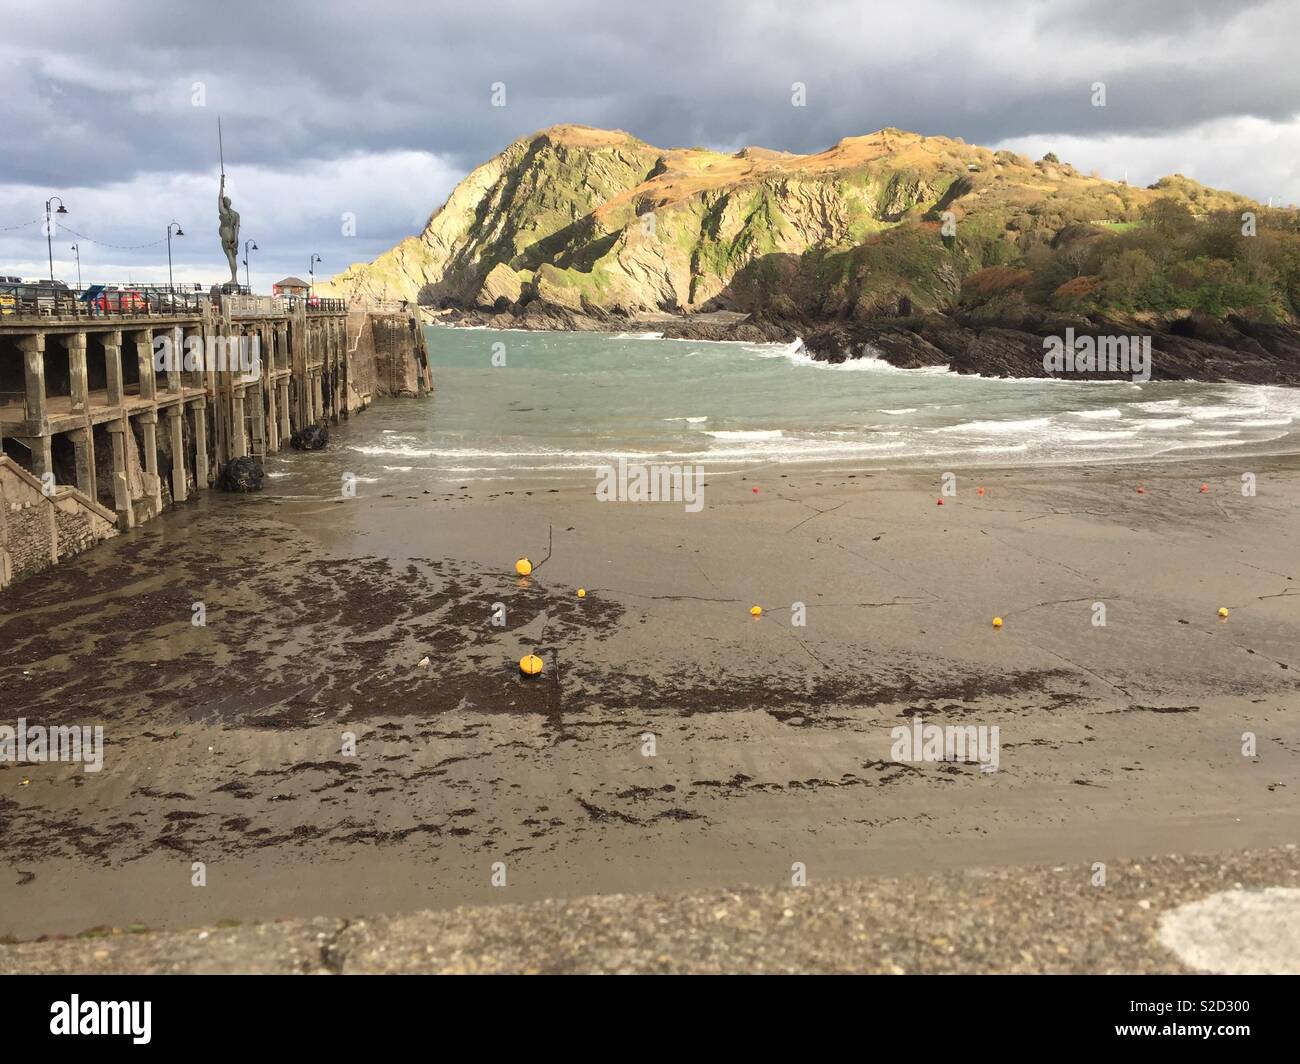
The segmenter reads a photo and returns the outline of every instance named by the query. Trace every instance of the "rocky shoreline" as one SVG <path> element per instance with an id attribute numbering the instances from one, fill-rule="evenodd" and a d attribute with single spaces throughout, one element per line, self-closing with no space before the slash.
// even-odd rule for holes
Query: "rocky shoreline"
<path id="1" fill-rule="evenodd" d="M 1028 317 L 1011 320 L 984 319 L 962 314 L 939 314 L 866 320 L 843 319 L 823 320 L 726 312 L 632 317 L 599 312 L 582 313 L 538 300 L 504 310 L 452 309 L 427 320 L 440 324 L 510 329 L 620 332 L 654 330 L 668 338 L 763 343 L 801 341 L 812 359 L 835 364 L 865 357 L 877 357 L 894 366 L 906 369 L 946 365 L 955 373 L 1017 378 L 1128 379 L 1133 373 L 1121 371 L 1050 372 L 1043 367 L 1046 338 L 1065 336 L 1068 328 L 1077 337 L 1150 337 L 1152 379 L 1300 386 L 1300 329 L 1233 316 L 1223 320 L 1197 314 L 1141 315 L 1126 319 L 1075 317 Z"/>

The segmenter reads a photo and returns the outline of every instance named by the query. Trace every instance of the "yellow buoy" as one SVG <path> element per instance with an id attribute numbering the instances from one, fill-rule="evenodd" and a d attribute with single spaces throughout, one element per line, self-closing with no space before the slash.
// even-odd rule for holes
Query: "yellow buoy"
<path id="1" fill-rule="evenodd" d="M 750 611 L 751 615 L 757 618 L 762 615 L 762 607 L 758 605 L 752 606 Z"/>
<path id="2" fill-rule="evenodd" d="M 994 617 L 992 621 L 993 627 L 997 628 L 1001 628 L 1003 625 L 1003 621 L 1001 617 Z"/>
<path id="3" fill-rule="evenodd" d="M 518 560 L 515 564 L 515 568 L 517 573 L 522 576 L 526 576 L 530 575 L 533 569 L 533 565 L 529 559 L 525 557 Z"/>
<path id="4" fill-rule="evenodd" d="M 542 672 L 544 663 L 541 658 L 533 654 L 529 654 L 520 659 L 519 666 L 522 673 L 529 676 L 534 676 Z"/>
<path id="5" fill-rule="evenodd" d="M 584 587 L 577 589 L 577 597 L 581 598 L 585 598 L 587 593 Z"/>
<path id="6" fill-rule="evenodd" d="M 1229 615 L 1229 610 L 1225 607 L 1221 607 L 1218 611 L 1219 617 L 1226 619 Z"/>

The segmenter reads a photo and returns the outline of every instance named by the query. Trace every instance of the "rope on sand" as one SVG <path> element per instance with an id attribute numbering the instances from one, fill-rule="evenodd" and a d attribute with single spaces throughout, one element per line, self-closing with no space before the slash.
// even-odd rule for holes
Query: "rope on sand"
<path id="1" fill-rule="evenodd" d="M 553 550 L 553 525 L 548 525 L 548 551 L 545 557 L 532 568 L 534 572 L 542 567 L 551 557 Z"/>

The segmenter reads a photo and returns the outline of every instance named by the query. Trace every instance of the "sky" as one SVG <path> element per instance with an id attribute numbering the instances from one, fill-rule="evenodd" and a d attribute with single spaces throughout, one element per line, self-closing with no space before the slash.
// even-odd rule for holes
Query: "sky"
<path id="1" fill-rule="evenodd" d="M 48 276 L 44 202 L 57 194 L 68 207 L 51 238 L 55 277 L 75 284 L 77 243 L 83 281 L 167 281 L 167 223 L 185 230 L 171 242 L 174 279 L 208 286 L 229 276 L 217 233 L 218 115 L 224 130 L 227 187 L 249 240 L 252 286 L 262 292 L 286 274 L 307 278 L 313 254 L 319 279 L 371 258 L 418 231 L 464 175 L 520 136 L 562 122 L 623 129 L 659 147 L 700 145 L 730 151 L 752 144 L 804 153 L 887 126 L 1025 152 L 1036 159 L 1049 150 L 1086 172 L 1143 185 L 1175 172 L 1275 203 L 1300 203 L 1300 5 L 1293 0 L 798 0 L 663 0 L 634 6 L 594 0 L 295 4 L 230 0 L 200 5 L 120 0 L 114 4 L 0 2 L 0 275 Z M 794 106 L 795 83 L 803 85 L 804 106 Z"/>

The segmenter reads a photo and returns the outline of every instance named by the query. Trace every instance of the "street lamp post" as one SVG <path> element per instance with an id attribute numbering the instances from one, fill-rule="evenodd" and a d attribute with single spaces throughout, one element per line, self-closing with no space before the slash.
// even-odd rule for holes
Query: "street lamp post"
<path id="1" fill-rule="evenodd" d="M 73 244 L 70 249 L 74 251 L 76 258 L 76 262 L 78 285 L 77 285 L 79 293 L 82 287 L 79 254 L 79 244 Z"/>
<path id="2" fill-rule="evenodd" d="M 172 236 L 184 236 L 183 230 L 178 222 L 172 221 L 167 228 L 167 239 L 169 270 L 169 296 L 174 296 L 174 287 L 171 244 Z"/>
<path id="3" fill-rule="evenodd" d="M 309 266 L 309 299 L 314 297 L 314 265 L 319 262 L 323 261 L 318 254 L 312 253 L 311 260 Z"/>
<path id="4" fill-rule="evenodd" d="M 52 257 L 52 228 L 51 205 L 57 201 L 59 205 L 54 213 L 66 215 L 68 213 L 64 204 L 60 197 L 55 196 L 48 198 L 45 204 L 45 229 L 47 237 L 47 252 L 49 260 L 50 282 L 54 281 Z"/>
<path id="5" fill-rule="evenodd" d="M 244 246 L 244 256 L 243 263 L 246 269 L 246 286 L 249 290 L 251 296 L 251 273 L 249 263 L 249 254 L 250 250 L 260 250 L 255 241 L 250 240 L 246 240 Z"/>

